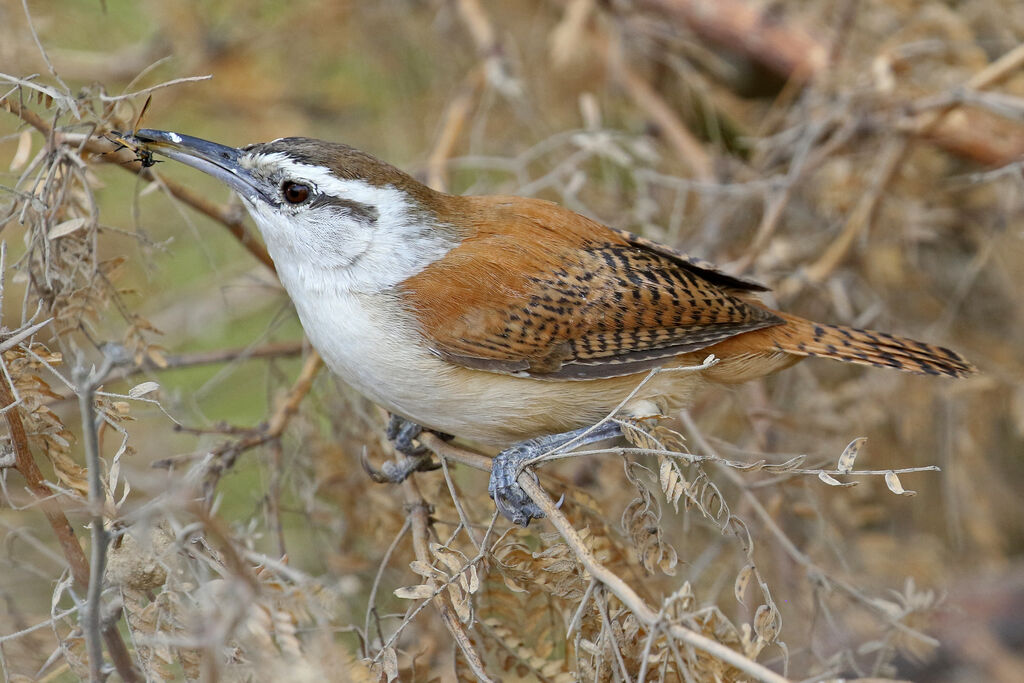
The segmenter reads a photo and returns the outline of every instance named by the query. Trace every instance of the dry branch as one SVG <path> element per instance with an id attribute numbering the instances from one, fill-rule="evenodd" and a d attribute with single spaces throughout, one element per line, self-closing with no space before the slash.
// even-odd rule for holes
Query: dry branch
<path id="1" fill-rule="evenodd" d="M 558 506 L 534 478 L 531 472 L 523 472 L 517 480 L 534 503 L 538 505 L 572 551 L 575 557 L 592 577 L 599 581 L 619 599 L 641 622 L 652 628 L 666 628 L 676 638 L 691 645 L 761 681 L 769 683 L 785 683 L 788 679 L 745 657 L 741 654 L 682 625 L 666 623 L 664 615 L 650 607 L 623 579 L 600 563 Z M 443 458 L 448 458 L 490 472 L 491 459 L 457 448 L 430 433 L 424 433 L 420 438 L 425 445 Z"/>
<path id="2" fill-rule="evenodd" d="M 471 70 L 453 98 L 448 104 L 442 117 L 441 129 L 433 148 L 428 158 L 426 168 L 426 184 L 436 190 L 447 191 L 447 164 L 450 159 L 472 111 L 473 105 L 484 82 L 485 72 L 483 68 L 478 67 Z"/>
<path id="3" fill-rule="evenodd" d="M 901 127 L 907 134 L 888 140 L 879 155 L 878 165 L 872 175 L 872 184 L 857 204 L 838 235 L 820 257 L 801 273 L 790 278 L 779 288 L 780 296 L 789 297 L 808 284 L 816 285 L 826 280 L 843 261 L 860 235 L 870 230 L 880 202 L 886 189 L 896 176 L 914 139 L 935 138 L 952 147 L 956 141 L 941 127 L 958 105 L 954 99 L 947 106 L 937 110 L 931 110 L 918 114 Z M 1019 45 L 967 80 L 965 87 L 974 90 L 982 90 L 996 84 L 1024 64 L 1024 45 Z"/>
<path id="4" fill-rule="evenodd" d="M 412 531 L 413 547 L 417 560 L 429 566 L 433 563 L 433 558 L 429 550 L 430 526 L 430 508 L 420 492 L 414 474 L 401 484 L 405 493 L 407 513 Z M 490 683 L 494 680 L 487 674 L 483 661 L 458 616 L 447 591 L 439 589 L 433 600 L 444 623 L 478 680 Z M 437 582 L 433 579 L 427 579 L 428 585 L 438 589 Z"/>
<path id="5" fill-rule="evenodd" d="M 697 179 L 706 182 L 714 182 L 715 176 L 711 158 L 697 139 L 682 122 L 666 101 L 643 79 L 626 64 L 624 55 L 619 50 L 611 49 L 608 56 L 609 69 L 613 76 L 624 88 L 640 109 L 644 110 L 675 150 L 679 162 L 690 170 Z"/>
<path id="6" fill-rule="evenodd" d="M 30 491 L 36 496 L 65 556 L 75 582 L 86 591 L 90 584 L 90 567 L 80 543 L 59 503 L 58 498 L 47 484 L 31 453 L 26 432 L 10 386 L 6 378 L 0 381 L 0 404 L 4 406 L 3 414 L 7 423 L 15 456 L 15 467 L 25 480 Z M 102 626 L 102 634 L 115 667 L 122 679 L 131 683 L 141 679 L 115 623 L 109 623 Z"/>
<path id="7" fill-rule="evenodd" d="M 639 0 L 634 3 L 637 9 L 649 11 L 687 25 L 695 35 L 711 43 L 742 54 L 785 78 L 804 82 L 828 66 L 829 47 L 802 27 L 798 27 L 784 17 L 780 8 L 744 0 Z"/>
<path id="8" fill-rule="evenodd" d="M 212 451 L 214 458 L 207 473 L 208 479 L 207 487 L 211 492 L 222 474 L 232 468 L 240 455 L 254 448 L 280 439 L 290 421 L 298 411 L 301 403 L 310 392 L 313 382 L 323 366 L 322 358 L 315 350 L 311 350 L 298 376 L 284 398 L 276 408 L 264 426 L 249 431 L 243 438 L 227 443 Z M 154 463 L 158 466 L 166 463 Z"/>

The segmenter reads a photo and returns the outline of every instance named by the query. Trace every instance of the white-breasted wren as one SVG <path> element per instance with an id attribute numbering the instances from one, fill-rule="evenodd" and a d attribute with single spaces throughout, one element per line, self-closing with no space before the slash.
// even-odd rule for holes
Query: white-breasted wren
<path id="1" fill-rule="evenodd" d="M 617 406 L 653 367 L 697 366 L 712 353 L 720 362 L 700 372 L 660 372 L 622 408 L 625 415 L 666 414 L 685 406 L 704 383 L 735 383 L 765 377 L 811 355 L 917 373 L 962 377 L 975 369 L 955 351 L 884 333 L 816 323 L 767 308 L 757 297 L 767 288 L 673 249 L 604 225 L 548 201 L 511 196 L 457 196 L 434 191 L 400 170 L 350 146 L 305 138 L 288 138 L 236 148 L 166 131 L 138 130 L 131 141 L 142 150 L 167 156 L 219 178 L 238 194 L 257 225 L 309 339 L 333 372 L 391 413 L 423 427 L 504 449 L 495 464 L 489 489 L 500 511 L 519 525 L 540 514 L 515 482 L 525 461 L 571 441 L 574 446 L 618 434 L 615 421 L 578 438 Z"/>

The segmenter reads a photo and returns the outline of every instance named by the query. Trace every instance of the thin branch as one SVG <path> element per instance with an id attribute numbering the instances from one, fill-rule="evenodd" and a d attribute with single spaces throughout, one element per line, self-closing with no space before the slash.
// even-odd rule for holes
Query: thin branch
<path id="1" fill-rule="evenodd" d="M 57 72 L 50 59 L 35 28 L 31 13 L 29 9 L 27 0 L 22 0 L 22 6 L 30 33 L 52 77 L 63 87 L 64 93 L 70 101 L 70 89 Z M 80 114 L 75 106 L 68 108 L 74 115 L 76 119 L 80 118 Z"/>
<path id="2" fill-rule="evenodd" d="M 171 354 L 164 356 L 165 363 L 160 366 L 149 364 L 141 366 L 129 366 L 116 368 L 104 379 L 104 383 L 120 380 L 148 371 L 154 372 L 203 366 L 207 365 L 272 358 L 289 358 L 301 355 L 309 346 L 304 340 L 272 343 L 260 346 L 210 350 L 181 354 Z"/>
<path id="3" fill-rule="evenodd" d="M 479 67 L 471 70 L 446 108 L 442 118 L 441 128 L 426 165 L 426 184 L 434 189 L 441 191 L 447 191 L 447 167 L 461 133 L 471 112 L 476 98 L 484 82 L 485 71 Z"/>
<path id="4" fill-rule="evenodd" d="M 248 450 L 280 438 L 291 419 L 297 412 L 300 404 L 308 394 L 317 375 L 323 366 L 322 358 L 315 350 L 311 350 L 297 378 L 285 398 L 275 410 L 264 427 L 252 430 L 249 435 L 239 440 L 225 444 L 212 452 L 213 459 L 207 472 L 208 480 L 207 488 L 211 492 L 216 482 L 223 473 L 232 467 L 239 456 Z M 155 467 L 162 463 L 154 463 Z"/>
<path id="5" fill-rule="evenodd" d="M 88 498 L 91 521 L 91 568 L 87 596 L 87 606 L 82 621 L 89 661 L 90 676 L 93 681 L 101 681 L 103 674 L 103 651 L 100 637 L 101 623 L 101 602 L 109 536 L 105 528 L 104 507 L 106 496 L 103 488 L 98 436 L 94 401 L 98 381 L 110 371 L 113 361 L 108 355 L 100 368 L 90 371 L 80 365 L 75 369 L 78 396 L 83 432 L 83 441 L 88 478 Z"/>
<path id="6" fill-rule="evenodd" d="M 155 91 L 185 83 L 199 82 L 209 80 L 214 77 L 211 75 L 202 75 L 198 76 L 182 77 L 163 82 L 140 90 L 113 96 L 100 93 L 99 97 L 102 102 L 115 102 L 149 94 Z"/>
<path id="7" fill-rule="evenodd" d="M 0 354 L 16 346 L 26 339 L 30 337 L 54 320 L 52 317 L 43 321 L 22 329 L 9 338 L 0 343 Z"/>
<path id="8" fill-rule="evenodd" d="M 808 576 L 825 582 L 841 591 L 873 611 L 895 627 L 931 646 L 936 647 L 940 645 L 937 640 L 898 621 L 893 620 L 890 613 L 881 605 L 868 597 L 856 588 L 844 581 L 830 577 L 826 572 L 815 564 L 812 559 L 800 550 L 777 524 L 772 516 L 735 470 L 723 468 L 726 475 L 743 493 L 745 499 L 767 528 L 782 546 L 791 559 L 803 567 Z M 700 449 L 715 454 L 715 450 L 705 438 L 687 411 L 682 411 L 681 418 L 685 427 Z"/>
<path id="9" fill-rule="evenodd" d="M 385 569 L 389 563 L 392 556 L 403 538 L 410 528 L 412 519 L 407 515 L 401 528 L 389 545 L 380 561 L 372 584 L 367 603 L 367 607 L 364 620 L 363 647 L 363 657 L 370 657 L 367 646 L 370 639 L 369 635 L 371 615 L 376 612 L 376 598 Z"/>
<path id="10" fill-rule="evenodd" d="M 459 17 L 469 33 L 482 59 L 483 75 L 491 86 L 507 97 L 514 97 L 520 95 L 521 87 L 517 79 L 512 76 L 512 71 L 506 58 L 493 23 L 486 13 L 480 0 L 456 0 L 455 4 Z"/>
<path id="11" fill-rule="evenodd" d="M 599 581 L 619 599 L 642 622 L 651 627 L 662 626 L 665 616 L 654 610 L 621 578 L 598 561 L 575 529 L 556 504 L 529 472 L 520 475 L 518 482 L 534 503 L 541 509 L 583 566 L 592 577 Z M 785 683 L 788 679 L 745 657 L 741 654 L 680 625 L 669 625 L 668 629 L 673 636 L 744 672 L 757 680 L 769 683 Z M 424 433 L 419 438 L 422 443 L 443 458 L 449 458 L 486 470 L 490 470 L 490 459 L 453 446 L 432 434 Z"/>
<path id="12" fill-rule="evenodd" d="M 780 296 L 784 298 L 791 296 L 808 284 L 815 285 L 826 280 L 845 258 L 859 236 L 870 229 L 882 196 L 893 180 L 906 157 L 913 139 L 930 137 L 960 103 L 952 99 L 948 105 L 940 109 L 926 111 L 916 115 L 904 128 L 910 134 L 888 139 L 879 154 L 879 161 L 872 175 L 874 181 L 850 214 L 842 230 L 817 261 L 800 274 L 785 281 L 779 289 Z M 982 90 L 1002 80 L 1024 64 L 1024 43 L 1011 50 L 966 81 L 965 87 L 972 90 Z"/>

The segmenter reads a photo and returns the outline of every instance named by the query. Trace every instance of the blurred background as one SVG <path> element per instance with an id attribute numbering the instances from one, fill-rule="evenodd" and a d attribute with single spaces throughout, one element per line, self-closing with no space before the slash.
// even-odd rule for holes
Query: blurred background
<path id="1" fill-rule="evenodd" d="M 856 469 L 942 468 L 901 474 L 902 497 L 876 475 L 850 488 L 828 486 L 812 474 L 697 465 L 680 468 L 686 491 L 677 513 L 658 480 L 655 456 L 577 458 L 546 467 L 544 482 L 614 567 L 655 604 L 685 593 L 680 620 L 758 661 L 795 678 L 874 677 L 937 681 L 1020 680 L 1024 675 L 1024 316 L 1019 298 L 1024 282 L 1024 5 L 1013 0 L 760 2 L 753 0 L 383 0 L 379 2 L 0 1 L 0 237 L 5 243 L 2 322 L 9 333 L 52 317 L 53 323 L 4 347 L 5 371 L 18 393 L 32 451 L 81 544 L 88 548 L 83 443 L 71 376 L 116 346 L 127 359 L 106 377 L 97 404 L 111 544 L 107 599 L 123 606 L 116 626 L 144 677 L 164 678 L 475 680 L 465 657 L 431 606 L 407 620 L 410 603 L 392 591 L 425 580 L 413 573 L 408 489 L 371 483 L 359 459 L 379 464 L 393 456 L 382 433 L 387 417 L 312 362 L 296 318 L 272 271 L 225 226 L 254 230 L 226 188 L 192 170 L 161 162 L 153 170 L 168 183 L 143 180 L 101 135 L 141 124 L 237 145 L 294 135 L 345 141 L 452 193 L 518 193 L 550 199 L 604 222 L 669 244 L 773 287 L 767 302 L 805 317 L 890 331 L 958 349 L 982 372 L 960 382 L 810 361 L 765 382 L 705 392 L 689 413 L 685 449 L 731 461 L 781 463 L 806 453 L 802 467 L 831 469 L 849 441 L 867 436 Z M 479 569 L 482 587 L 450 598 L 475 610 L 471 637 L 490 675 L 508 680 L 617 680 L 637 673 L 649 632 L 619 614 L 587 609 L 575 639 L 565 633 L 589 583 L 575 564 L 551 565 L 564 549 L 545 524 L 492 531 L 490 553 L 477 553 L 452 503 L 453 489 L 482 537 L 492 514 L 484 473 L 457 467 L 450 487 L 440 473 L 416 475 L 421 500 L 433 506 L 433 539 Z M 77 614 L 85 595 L 20 466 L 4 468 L 0 522 L 0 663 L 8 680 L 78 680 L 89 673 Z M 646 680 L 735 679 L 743 674 L 672 650 L 659 634 Z M 761 597 L 737 600 L 746 566 L 756 566 Z M 753 550 L 728 533 L 731 515 L 744 521 Z M 773 627 L 757 621 L 757 606 L 766 605 Z"/>

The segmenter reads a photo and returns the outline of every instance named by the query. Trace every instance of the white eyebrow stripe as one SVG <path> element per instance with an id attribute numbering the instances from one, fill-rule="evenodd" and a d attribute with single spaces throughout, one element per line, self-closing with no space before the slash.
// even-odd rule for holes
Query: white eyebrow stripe
<path id="1" fill-rule="evenodd" d="M 305 181 L 312 185 L 316 192 L 348 202 L 353 202 L 364 205 L 369 209 L 376 211 L 378 223 L 396 225 L 412 223 L 414 219 L 407 194 L 391 185 L 380 186 L 374 185 L 362 180 L 339 178 L 331 168 L 296 162 L 285 153 L 273 152 L 253 155 L 245 160 L 245 165 L 266 169 L 271 166 L 286 179 L 297 181 Z"/>

